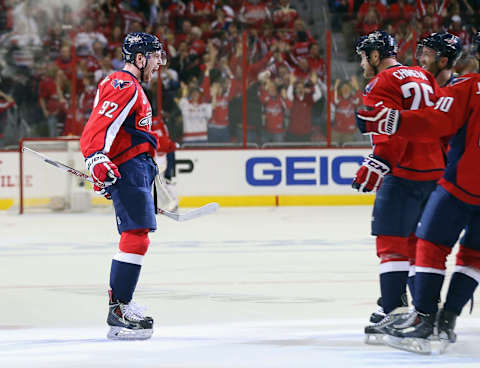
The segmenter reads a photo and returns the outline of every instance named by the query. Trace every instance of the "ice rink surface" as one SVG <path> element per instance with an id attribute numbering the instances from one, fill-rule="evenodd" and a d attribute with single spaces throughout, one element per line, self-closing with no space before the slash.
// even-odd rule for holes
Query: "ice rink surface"
<path id="1" fill-rule="evenodd" d="M 73 367 L 204 368 L 403 367 L 480 367 L 480 317 L 476 306 L 471 316 L 466 307 L 457 324 L 458 342 L 450 346 L 445 355 L 421 356 L 381 346 L 374 347 L 363 344 L 363 329 L 379 295 L 374 239 L 369 234 L 370 206 L 343 207 L 222 208 L 216 214 L 180 224 L 164 217 L 158 217 L 158 230 L 150 236 L 151 242 L 135 297 L 137 304 L 148 306 L 148 314 L 155 318 L 155 331 L 151 340 L 130 342 L 106 340 L 107 289 L 109 267 L 119 239 L 112 214 L 0 214 L 0 367 L 68 368 Z"/>

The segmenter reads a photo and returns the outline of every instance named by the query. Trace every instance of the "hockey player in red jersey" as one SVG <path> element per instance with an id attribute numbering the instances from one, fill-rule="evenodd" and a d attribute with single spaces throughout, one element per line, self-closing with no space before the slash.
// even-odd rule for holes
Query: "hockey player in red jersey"
<path id="1" fill-rule="evenodd" d="M 96 183 L 93 189 L 98 193 L 104 195 L 113 200 L 120 239 L 118 253 L 113 257 L 110 274 L 109 309 L 107 320 L 110 330 L 107 336 L 113 339 L 149 339 L 153 332 L 153 318 L 144 316 L 132 300 L 143 260 L 149 244 L 148 233 L 156 229 L 155 206 L 151 193 L 152 185 L 157 169 L 153 159 L 157 146 L 158 137 L 151 131 L 152 119 L 152 109 L 140 83 L 149 81 L 158 68 L 166 63 L 166 55 L 162 45 L 155 36 L 143 33 L 129 33 L 123 41 L 122 50 L 125 62 L 125 66 L 123 70 L 112 73 L 99 83 L 93 109 L 82 135 L 80 142 L 86 165 Z"/>
<path id="2" fill-rule="evenodd" d="M 434 75 L 437 82 L 440 87 L 448 86 L 454 79 L 454 68 L 456 61 L 460 58 L 462 49 L 462 43 L 459 37 L 446 32 L 440 32 L 438 33 L 434 33 L 422 39 L 417 45 L 417 50 L 416 55 L 422 68 Z"/>
<path id="3" fill-rule="evenodd" d="M 454 330 L 456 318 L 473 294 L 480 280 L 480 168 L 478 164 L 480 157 L 479 143 L 480 131 L 480 74 L 470 74 L 458 78 L 445 92 L 444 96 L 440 97 L 434 107 L 413 111 L 399 111 L 387 108 L 368 111 L 359 111 L 357 115 L 357 124 L 363 133 L 381 133 L 425 143 L 434 142 L 440 137 L 451 136 L 446 169 L 435 190 L 431 195 L 416 230 L 418 238 L 416 262 L 417 272 L 415 279 L 415 308 L 403 326 L 394 325 L 386 331 L 393 336 L 386 339 L 390 346 L 419 353 L 431 353 L 430 340 L 434 332 L 435 319 L 437 317 L 439 337 L 444 347 L 457 339 Z M 456 266 L 451 278 L 445 303 L 437 316 L 437 297 L 444 282 L 446 258 L 459 238 L 462 231 L 466 231 L 460 239 L 460 248 L 456 258 Z"/>
<path id="4" fill-rule="evenodd" d="M 415 253 L 415 238 L 413 234 L 429 195 L 433 190 L 444 169 L 444 155 L 440 141 L 427 144 L 410 142 L 404 138 L 379 135 L 373 138 L 373 152 L 364 161 L 357 173 L 352 185 L 354 189 L 363 192 L 377 192 L 372 217 L 372 235 L 376 236 L 377 255 L 380 259 L 380 284 L 381 298 L 378 303 L 383 309 L 383 313 L 373 313 L 370 320 L 373 323 L 365 328 L 366 343 L 381 343 L 385 327 L 397 318 L 399 314 L 406 312 L 406 286 Z M 362 57 L 361 65 L 366 78 L 372 78 L 366 87 L 363 96 L 364 104 L 371 107 L 382 106 L 414 110 L 424 106 L 433 106 L 436 99 L 436 84 L 433 76 L 419 67 L 409 67 L 399 64 L 396 59 L 397 47 L 395 39 L 386 32 L 376 31 L 360 39 L 357 45 L 357 51 Z M 408 285 L 413 286 L 412 277 Z"/>

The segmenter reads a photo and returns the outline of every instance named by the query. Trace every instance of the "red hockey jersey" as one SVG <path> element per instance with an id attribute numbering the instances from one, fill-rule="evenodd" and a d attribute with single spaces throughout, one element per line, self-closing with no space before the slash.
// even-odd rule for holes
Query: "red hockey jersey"
<path id="1" fill-rule="evenodd" d="M 151 106 L 140 84 L 133 74 L 123 70 L 111 74 L 99 83 L 92 112 L 81 136 L 80 143 L 83 156 L 87 157 L 98 151 L 105 153 L 115 164 L 119 165 L 141 153 L 147 152 L 154 156 L 157 144 L 157 136 L 151 131 L 152 119 L 152 111 Z"/>
<path id="2" fill-rule="evenodd" d="M 379 73 L 365 88 L 363 99 L 366 106 L 379 106 L 384 105 L 395 109 L 414 110 L 428 106 L 433 106 L 439 92 L 439 88 L 433 76 L 428 72 L 419 67 L 412 67 L 400 66 L 391 67 Z M 445 166 L 445 159 L 444 148 L 440 141 L 427 144 L 409 141 L 401 137 L 391 137 L 380 135 L 373 137 L 374 154 L 387 160 L 393 166 L 392 175 L 406 179 L 419 181 L 436 180 L 440 178 Z"/>
<path id="3" fill-rule="evenodd" d="M 480 125 L 480 74 L 469 74 L 458 78 L 447 89 L 443 89 L 445 96 L 440 97 L 435 106 L 430 108 L 414 111 L 403 111 L 401 115 L 401 125 L 396 135 L 417 141 L 426 143 L 444 136 L 455 135 L 451 138 L 447 164 L 443 177 L 438 181 L 448 192 L 464 202 L 480 206 Z"/>

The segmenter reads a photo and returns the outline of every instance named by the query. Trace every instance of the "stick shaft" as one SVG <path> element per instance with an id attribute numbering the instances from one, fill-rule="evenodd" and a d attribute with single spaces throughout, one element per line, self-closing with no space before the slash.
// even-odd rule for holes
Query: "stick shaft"
<path id="1" fill-rule="evenodd" d="M 209 214 L 214 212 L 218 209 L 219 205 L 214 202 L 213 203 L 209 203 L 201 207 L 182 213 L 171 212 L 160 208 L 157 209 L 158 213 L 163 215 L 176 221 L 185 221 Z M 23 152 L 28 152 L 52 166 L 56 167 L 56 168 L 72 175 L 74 175 L 82 179 L 98 186 L 101 186 L 101 183 L 96 183 L 92 177 L 80 171 L 70 167 L 62 163 L 52 159 L 38 152 L 27 147 L 23 147 Z"/>

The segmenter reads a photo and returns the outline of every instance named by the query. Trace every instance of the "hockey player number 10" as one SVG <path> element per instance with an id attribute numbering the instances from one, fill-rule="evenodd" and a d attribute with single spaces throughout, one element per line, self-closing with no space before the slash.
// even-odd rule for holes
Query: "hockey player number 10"
<path id="1" fill-rule="evenodd" d="M 433 109 L 439 110 L 446 113 L 449 111 L 453 103 L 454 99 L 453 97 L 440 97 L 436 103 L 435 108 Z"/>
<path id="2" fill-rule="evenodd" d="M 109 118 L 113 118 L 113 117 L 112 113 L 118 108 L 118 104 L 115 103 L 110 101 L 104 101 L 101 108 L 98 112 L 100 115 L 104 115 Z"/>
<path id="3" fill-rule="evenodd" d="M 434 90 L 429 84 L 413 82 L 409 82 L 401 85 L 401 90 L 404 98 L 407 99 L 411 97 L 413 91 L 413 99 L 409 110 L 415 110 L 419 109 L 422 101 L 422 96 L 426 106 L 434 106 L 434 103 L 430 99 L 429 94 L 434 95 Z"/>

